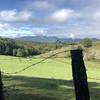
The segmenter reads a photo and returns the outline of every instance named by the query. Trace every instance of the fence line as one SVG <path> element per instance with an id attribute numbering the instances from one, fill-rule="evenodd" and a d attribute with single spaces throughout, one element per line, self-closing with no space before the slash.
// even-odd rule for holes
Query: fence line
<path id="1" fill-rule="evenodd" d="M 3 72 L 2 70 L 1 73 L 3 73 L 3 74 L 8 74 L 9 76 L 10 74 L 17 74 L 22 72 L 33 66 L 32 67 L 45 61 L 48 59 L 51 58 L 51 60 L 53 60 L 53 61 L 57 61 L 62 63 L 72 64 L 68 62 L 65 62 L 57 59 L 56 60 L 52 58 L 54 56 L 61 53 L 60 53 L 67 52 L 71 50 L 65 50 L 65 51 L 57 52 L 47 57 L 43 57 L 44 59 L 41 60 L 26 67 L 22 68 L 21 70 L 12 73 Z M 57 39 L 55 43 L 56 43 L 56 46 L 57 44 L 62 44 L 62 45 L 65 44 L 66 42 L 63 42 L 61 40 Z M 90 79 L 100 80 L 100 79 L 97 79 L 97 78 L 88 77 Z M 0 60 L 12 60 L 12 59 L 0 59 Z M 21 62 L 21 58 L 20 57 L 18 57 L 19 61 Z M 41 56 L 42 57 L 42 56 Z"/>

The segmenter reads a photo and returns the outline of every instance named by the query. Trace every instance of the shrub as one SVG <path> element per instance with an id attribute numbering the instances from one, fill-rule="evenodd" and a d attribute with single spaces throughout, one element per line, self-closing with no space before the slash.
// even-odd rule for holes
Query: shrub
<path id="1" fill-rule="evenodd" d="M 89 39 L 87 38 L 83 40 L 82 43 L 84 47 L 88 47 L 87 48 L 92 46 L 93 45 L 92 40 L 93 39 Z"/>

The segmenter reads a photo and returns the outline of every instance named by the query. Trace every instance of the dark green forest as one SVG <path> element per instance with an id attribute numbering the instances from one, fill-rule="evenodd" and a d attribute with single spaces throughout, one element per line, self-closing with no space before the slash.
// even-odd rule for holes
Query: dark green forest
<path id="1" fill-rule="evenodd" d="M 36 42 L 32 43 L 34 42 L 22 41 L 17 40 L 6 38 L 1 38 L 0 36 L 0 54 L 3 55 L 8 55 L 20 57 L 27 57 L 28 56 L 39 55 L 39 54 L 47 52 L 61 47 L 62 46 L 57 46 L 56 44 L 52 43 L 34 43 Z"/>

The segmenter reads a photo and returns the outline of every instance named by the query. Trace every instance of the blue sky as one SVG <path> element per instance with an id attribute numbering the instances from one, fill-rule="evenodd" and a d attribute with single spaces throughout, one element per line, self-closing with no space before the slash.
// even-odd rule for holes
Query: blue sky
<path id="1" fill-rule="evenodd" d="M 100 38 L 100 0 L 0 0 L 0 36 L 5 37 L 10 37 L 29 36 L 38 36 L 36 35 L 43 36 L 52 36 L 63 37 L 67 38 L 71 37 L 71 34 L 75 34 L 73 35 L 77 38 L 84 38 L 88 37 L 95 38 Z"/>

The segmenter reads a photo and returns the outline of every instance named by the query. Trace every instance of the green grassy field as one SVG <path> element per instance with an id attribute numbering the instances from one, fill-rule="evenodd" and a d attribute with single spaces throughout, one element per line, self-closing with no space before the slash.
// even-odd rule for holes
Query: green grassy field
<path id="1" fill-rule="evenodd" d="M 16 74 L 9 75 L 5 74 L 2 75 L 3 78 L 4 88 L 6 100 L 75 100 L 74 89 L 72 79 L 71 65 L 71 61 L 70 59 L 62 58 L 51 58 L 53 59 L 49 59 L 37 65 L 33 66 L 26 70 L 20 73 Z M 85 63 L 87 70 L 89 84 L 89 88 L 90 92 L 91 100 L 100 100 L 100 62 L 97 62 L 85 61 Z M 10 73 L 18 71 L 23 68 L 28 66 L 32 64 L 42 60 L 42 58 L 34 58 L 29 61 L 27 59 L 23 58 L 20 59 L 15 57 L 5 56 L 1 56 L 0 54 L 0 67 L 2 71 L 6 73 L 6 72 Z"/>

